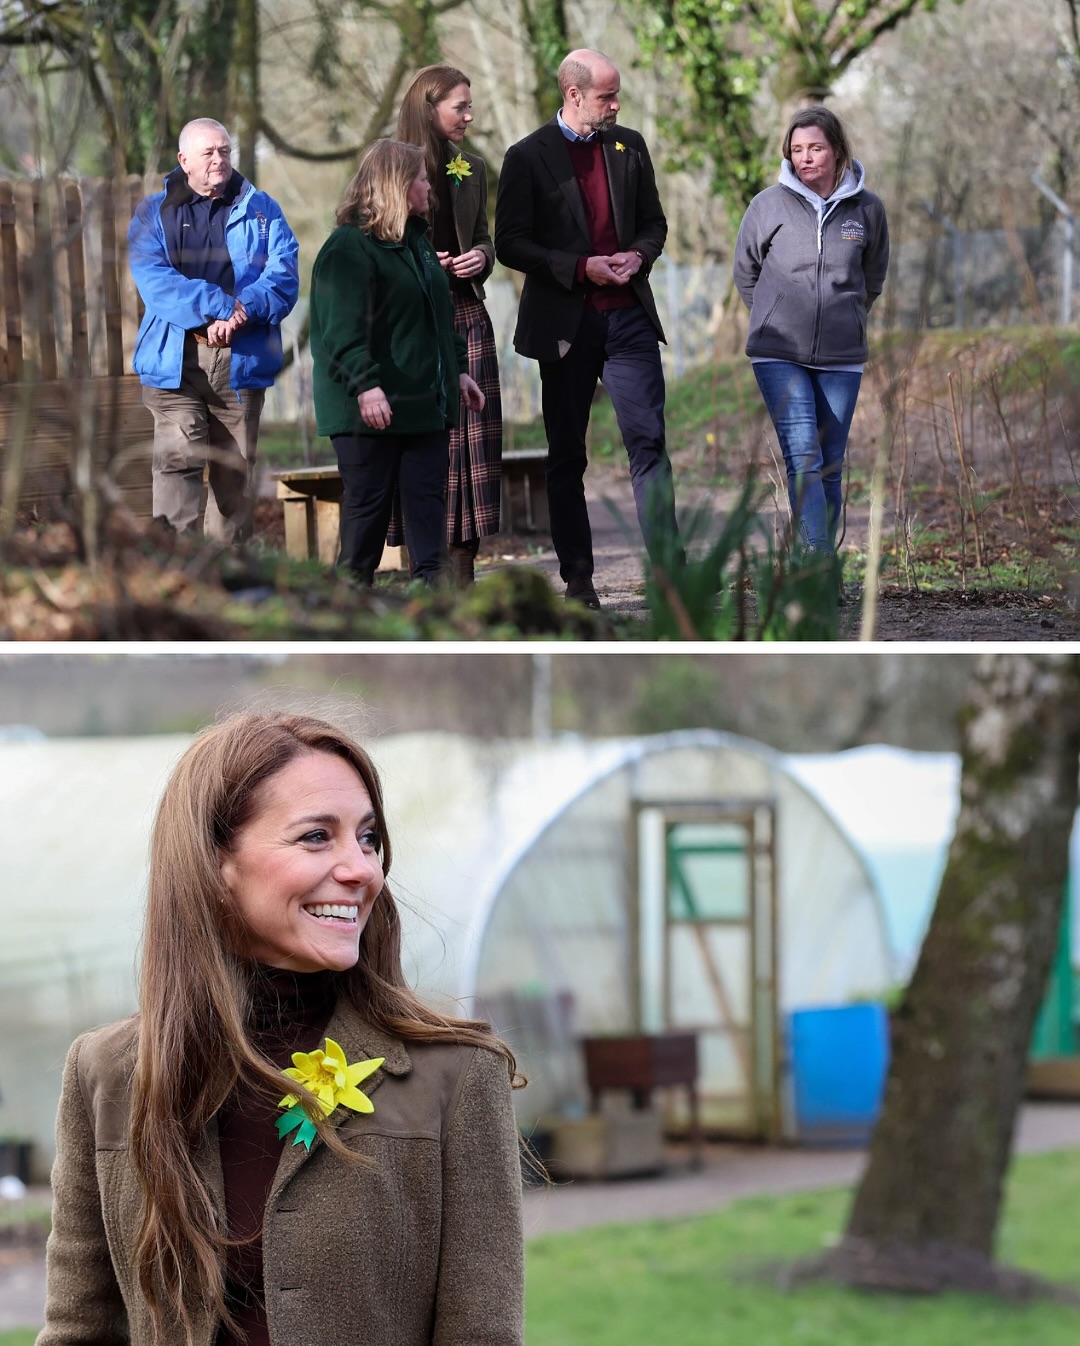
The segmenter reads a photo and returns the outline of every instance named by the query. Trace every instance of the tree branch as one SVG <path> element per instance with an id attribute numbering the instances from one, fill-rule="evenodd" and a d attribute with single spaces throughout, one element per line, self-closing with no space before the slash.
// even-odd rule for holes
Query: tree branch
<path id="1" fill-rule="evenodd" d="M 881 36 L 897 27 L 911 12 L 919 4 L 920 0 L 903 0 L 899 7 L 854 38 L 846 49 L 836 48 L 833 55 L 833 69 L 838 73 L 844 70 Z"/>
<path id="2" fill-rule="evenodd" d="M 264 117 L 260 119 L 259 130 L 279 153 L 307 162 L 340 162 L 356 158 L 363 149 L 363 145 L 334 150 L 312 151 L 291 144 L 273 128 Z"/>

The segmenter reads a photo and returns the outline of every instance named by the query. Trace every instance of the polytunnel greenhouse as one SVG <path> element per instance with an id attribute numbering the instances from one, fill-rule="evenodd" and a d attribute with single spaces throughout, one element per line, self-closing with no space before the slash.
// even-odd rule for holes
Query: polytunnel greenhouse
<path id="1" fill-rule="evenodd" d="M 882 994 L 893 981 L 892 961 L 876 889 L 862 858 L 823 805 L 786 770 L 782 757 L 752 742 L 708 730 L 615 740 L 487 741 L 449 734 L 403 734 L 369 745 L 382 777 L 394 854 L 390 883 L 403 908 L 407 973 L 427 998 L 490 1018 L 510 1042 L 531 1085 L 517 1096 L 522 1124 L 584 1108 L 587 1097 L 579 1040 L 610 1035 L 681 1032 L 696 1034 L 704 1122 L 730 1134 L 767 1137 L 784 1128 L 784 1018 L 793 1010 L 848 1003 Z M 0 946 L 0 1131 L 29 1135 L 47 1166 L 62 1057 L 76 1032 L 132 1011 L 148 831 L 156 799 L 187 736 L 0 744 L 3 942 Z"/>

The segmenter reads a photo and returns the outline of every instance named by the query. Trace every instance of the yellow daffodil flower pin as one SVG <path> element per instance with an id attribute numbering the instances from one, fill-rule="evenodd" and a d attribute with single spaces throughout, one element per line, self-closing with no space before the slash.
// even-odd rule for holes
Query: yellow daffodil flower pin
<path id="1" fill-rule="evenodd" d="M 361 1113 L 373 1113 L 374 1105 L 356 1086 L 375 1072 L 384 1062 L 384 1057 L 348 1064 L 340 1044 L 327 1037 L 325 1050 L 319 1049 L 309 1053 L 297 1052 L 292 1055 L 293 1066 L 284 1070 L 284 1075 L 302 1085 L 314 1094 L 323 1117 L 327 1117 L 340 1105 Z M 316 1134 L 316 1127 L 296 1094 L 286 1094 L 277 1106 L 288 1110 L 275 1123 L 279 1136 L 284 1139 L 295 1129 L 293 1144 L 304 1144 L 308 1151 Z"/>
<path id="2" fill-rule="evenodd" d="M 454 179 L 456 185 L 460 185 L 462 179 L 472 175 L 472 171 L 466 159 L 459 153 L 446 165 L 446 173 Z"/>
<path id="3" fill-rule="evenodd" d="M 626 146 L 622 143 L 617 141 L 615 143 L 615 149 L 620 152 L 625 151 Z"/>

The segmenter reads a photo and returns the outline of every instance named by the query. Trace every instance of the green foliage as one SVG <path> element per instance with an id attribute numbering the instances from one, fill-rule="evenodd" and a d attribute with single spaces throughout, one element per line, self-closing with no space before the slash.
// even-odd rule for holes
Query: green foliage
<path id="1" fill-rule="evenodd" d="M 571 47 L 563 0 L 520 0 L 520 11 L 529 42 L 535 81 L 534 97 L 539 117 L 545 121 L 554 115 L 562 102 L 554 74 Z"/>
<path id="2" fill-rule="evenodd" d="M 1015 1306 L 988 1298 L 955 1294 L 936 1296 L 870 1295 L 819 1284 L 784 1290 L 777 1287 L 776 1267 L 784 1261 L 817 1253 L 842 1232 L 850 1196 L 844 1190 L 742 1200 L 710 1216 L 666 1222 L 655 1220 L 532 1239 L 527 1256 L 527 1346 L 616 1346 L 648 1340 L 651 1346 L 714 1346 L 718 1342 L 759 1342 L 779 1346 L 951 1346 L 975 1339 L 983 1346 L 1070 1346 L 1077 1336 L 1077 1310 L 1049 1304 Z M 1063 1215 L 1080 1201 L 1080 1151 L 1019 1158 L 1011 1174 L 999 1250 L 1001 1259 L 1039 1273 L 1080 1285 L 1080 1229 Z"/>
<path id="3" fill-rule="evenodd" d="M 768 184 L 766 161 L 770 140 L 758 131 L 756 103 L 774 56 L 764 43 L 762 31 L 753 25 L 747 38 L 742 22 L 741 8 L 729 0 L 643 0 L 644 19 L 639 33 L 644 62 L 660 61 L 671 71 L 678 71 L 690 98 L 688 110 L 661 118 L 664 131 L 685 149 L 684 162 L 693 167 L 706 154 L 711 162 L 714 189 L 726 202 L 736 225 L 750 199 Z"/>
<path id="4" fill-rule="evenodd" d="M 725 723 L 723 687 L 715 665 L 705 667 L 689 659 L 670 656 L 658 661 L 652 671 L 641 681 L 636 690 L 636 700 L 629 717 L 631 732 L 638 734 L 653 734 L 700 727 L 716 728 Z"/>
<path id="5" fill-rule="evenodd" d="M 699 541 L 710 518 L 706 510 L 690 518 L 683 532 L 690 559 L 681 564 L 676 543 L 653 524 L 654 541 L 646 581 L 650 638 L 664 640 L 762 640 L 771 641 L 836 640 L 839 634 L 839 602 L 843 562 L 839 557 L 777 544 L 770 527 L 759 514 L 766 497 L 752 470 L 724 521 L 718 538 L 701 549 Z"/>
<path id="6" fill-rule="evenodd" d="M 101 119 L 104 138 L 97 170 L 104 172 L 141 173 L 157 169 L 174 145 L 180 126 L 193 115 L 225 116 L 226 83 L 231 63 L 235 6 L 227 0 L 208 0 L 200 7 L 173 0 L 29 0 L 0 12 L 0 45 L 39 53 L 50 69 L 72 70 L 82 76 Z"/>
<path id="7" fill-rule="evenodd" d="M 714 191 L 726 201 L 733 221 L 738 222 L 751 198 L 774 179 L 776 132 L 796 103 L 827 100 L 837 77 L 874 42 L 919 7 L 933 8 L 936 0 L 840 0 L 836 3 L 796 0 L 641 0 L 639 35 L 643 59 L 649 63 L 661 62 L 685 89 L 690 105 L 665 119 L 664 128 L 683 148 L 683 160 L 689 167 L 707 157 L 712 167 Z M 763 120 L 762 108 L 768 108 L 776 120 Z"/>

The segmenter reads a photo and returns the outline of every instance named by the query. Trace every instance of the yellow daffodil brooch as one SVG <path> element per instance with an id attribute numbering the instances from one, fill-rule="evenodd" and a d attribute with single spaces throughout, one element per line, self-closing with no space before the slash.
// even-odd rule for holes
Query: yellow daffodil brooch
<path id="1" fill-rule="evenodd" d="M 459 153 L 446 166 L 446 174 L 453 178 L 456 185 L 460 186 L 461 182 L 464 178 L 472 175 L 472 170 L 464 156 Z"/>
<path id="2" fill-rule="evenodd" d="M 339 1105 L 361 1113 L 373 1113 L 374 1105 L 356 1086 L 375 1072 L 384 1062 L 384 1057 L 348 1064 L 340 1044 L 327 1037 L 325 1041 L 325 1050 L 319 1049 L 309 1053 L 297 1052 L 292 1055 L 293 1066 L 284 1070 L 285 1076 L 302 1085 L 315 1095 L 323 1117 L 329 1117 Z M 302 1144 L 309 1150 L 317 1132 L 314 1124 L 297 1095 L 288 1093 L 277 1106 L 287 1110 L 275 1123 L 279 1136 L 284 1139 L 294 1130 L 293 1145 Z"/>
<path id="3" fill-rule="evenodd" d="M 615 149 L 621 152 L 625 151 L 626 146 L 622 143 L 617 141 L 615 143 Z"/>

